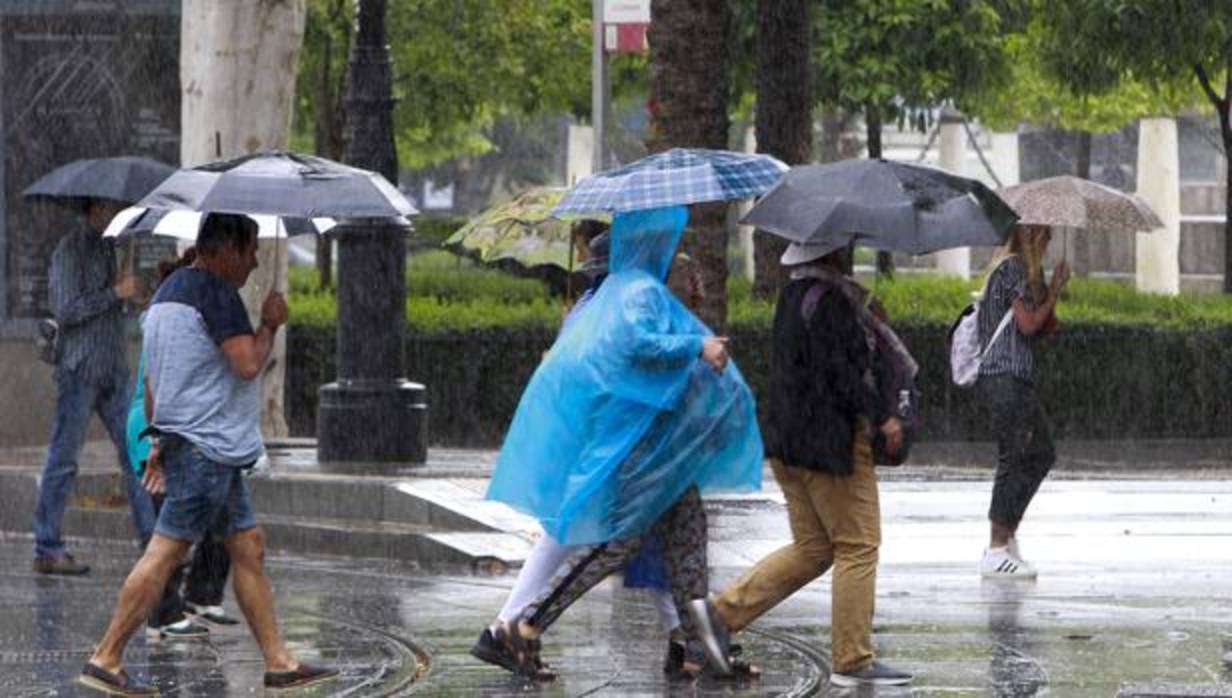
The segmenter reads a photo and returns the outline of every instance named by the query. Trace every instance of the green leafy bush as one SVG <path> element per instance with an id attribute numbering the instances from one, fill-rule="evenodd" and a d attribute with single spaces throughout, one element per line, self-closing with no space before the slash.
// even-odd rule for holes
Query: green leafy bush
<path id="1" fill-rule="evenodd" d="M 510 330 L 554 328 L 558 325 L 564 309 L 559 300 L 550 298 L 542 281 L 516 278 L 442 251 L 433 251 L 414 256 L 408 264 L 408 320 L 413 330 L 430 333 L 464 332 L 468 330 L 502 328 Z M 1174 297 L 1141 293 L 1126 284 L 1103 280 L 1074 279 L 1059 307 L 1059 319 L 1070 325 L 1108 325 L 1182 330 L 1232 326 L 1232 296 L 1184 294 Z M 981 279 L 968 281 L 929 275 L 901 275 L 893 279 L 868 282 L 877 298 L 882 302 L 896 326 L 949 326 L 980 287 Z M 296 268 L 290 274 L 292 322 L 309 327 L 333 326 L 336 310 L 333 295 L 316 290 L 315 270 Z M 773 302 L 753 298 L 750 282 L 734 276 L 728 286 L 729 309 L 728 322 L 730 331 L 755 331 L 769 327 L 773 317 Z"/>

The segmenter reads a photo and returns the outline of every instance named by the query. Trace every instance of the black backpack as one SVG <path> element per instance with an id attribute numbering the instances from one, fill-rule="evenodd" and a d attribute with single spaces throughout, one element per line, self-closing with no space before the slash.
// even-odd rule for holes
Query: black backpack
<path id="1" fill-rule="evenodd" d="M 870 294 L 866 303 L 858 308 L 861 321 L 874 338 L 873 378 L 877 393 L 887 414 L 898 417 L 902 425 L 903 437 L 901 446 L 892 456 L 886 453 L 884 436 L 878 431 L 873 436 L 874 461 L 877 465 L 898 466 L 905 462 L 920 426 L 919 395 L 916 385 L 918 367 L 904 359 L 896 348 L 895 343 L 905 352 L 905 348 L 889 326 L 869 309 Z M 818 279 L 808 290 L 801 304 L 801 310 L 806 322 L 826 292 L 834 288 L 833 284 Z"/>

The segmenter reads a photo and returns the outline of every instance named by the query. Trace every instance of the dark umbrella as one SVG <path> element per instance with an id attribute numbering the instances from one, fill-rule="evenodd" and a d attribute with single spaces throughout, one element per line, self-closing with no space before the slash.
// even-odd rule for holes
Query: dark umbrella
<path id="1" fill-rule="evenodd" d="M 416 214 L 416 210 L 397 189 L 378 173 L 352 167 L 323 158 L 273 150 L 177 171 L 137 203 L 142 208 L 265 215 L 302 219 L 325 218 L 390 218 Z"/>
<path id="2" fill-rule="evenodd" d="M 884 160 L 854 159 L 828 164 L 793 167 L 740 221 L 797 243 L 845 242 L 852 239 L 859 245 L 911 254 L 924 254 L 955 247 L 1001 245 L 1017 219 L 1017 214 L 982 183 L 926 166 Z"/>
<path id="3" fill-rule="evenodd" d="M 130 156 L 77 160 L 56 168 L 39 179 L 23 191 L 23 196 L 36 199 L 45 198 L 66 206 L 81 209 L 92 199 L 104 199 L 127 203 L 138 201 L 176 171 L 174 167 L 147 158 Z"/>

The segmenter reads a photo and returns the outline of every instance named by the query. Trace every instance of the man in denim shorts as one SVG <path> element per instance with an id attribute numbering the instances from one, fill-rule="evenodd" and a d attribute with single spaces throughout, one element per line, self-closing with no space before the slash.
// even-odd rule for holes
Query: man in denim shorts
<path id="1" fill-rule="evenodd" d="M 256 267 L 257 229 L 253 219 L 234 214 L 209 214 L 197 239 L 198 261 L 168 277 L 158 289 L 144 321 L 146 419 L 158 435 L 147 462 L 145 486 L 166 493 L 152 540 L 124 584 L 109 629 L 80 676 L 81 683 L 115 696 L 157 696 L 158 689 L 135 682 L 122 668 L 122 651 L 159 598 L 170 574 L 192 545 L 210 532 L 223 540 L 232 561 L 234 593 L 264 657 L 266 688 L 303 687 L 335 677 L 337 671 L 300 664 L 290 653 L 280 635 L 274 611 L 272 589 L 263 568 L 264 534 L 255 522 L 243 473 L 262 454 L 257 381 L 270 355 L 278 327 L 287 321 L 287 306 L 281 294 L 272 291 L 262 306 L 260 327 L 254 331 L 237 291 Z"/>

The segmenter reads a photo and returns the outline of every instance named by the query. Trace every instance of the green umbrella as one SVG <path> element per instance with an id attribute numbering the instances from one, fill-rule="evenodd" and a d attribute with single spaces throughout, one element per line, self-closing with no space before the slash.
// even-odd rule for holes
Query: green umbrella
<path id="1" fill-rule="evenodd" d="M 584 218 L 610 222 L 610 217 L 602 214 L 580 216 L 570 219 L 552 218 L 548 215 L 568 190 L 562 188 L 540 187 L 528 190 L 501 204 L 492 207 L 473 218 L 445 241 L 444 245 L 453 251 L 470 256 L 483 263 L 497 265 L 505 269 L 520 267 L 528 271 L 538 267 L 554 267 L 569 273 L 577 268 L 577 252 L 571 246 L 572 221 Z"/>

